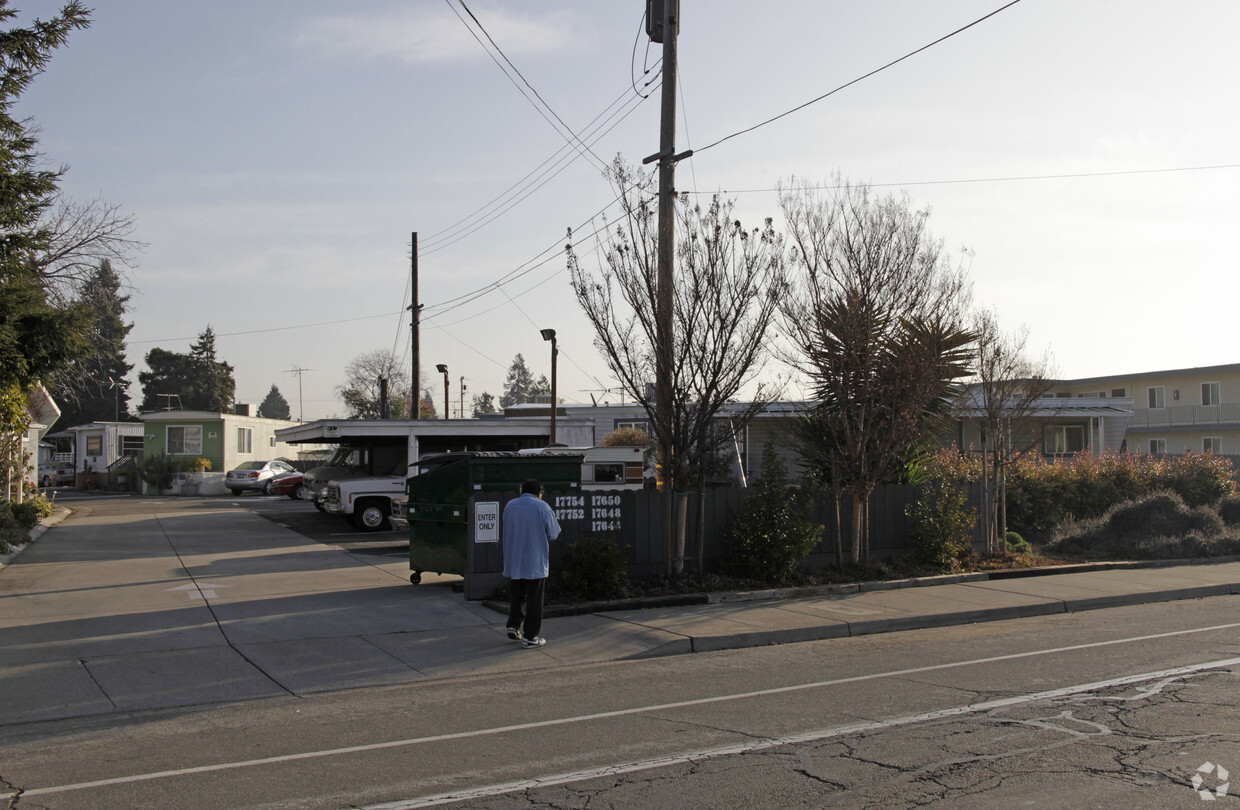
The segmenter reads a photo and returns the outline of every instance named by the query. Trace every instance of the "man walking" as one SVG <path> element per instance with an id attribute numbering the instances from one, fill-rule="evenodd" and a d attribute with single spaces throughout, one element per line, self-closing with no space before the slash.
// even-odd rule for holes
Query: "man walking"
<path id="1" fill-rule="evenodd" d="M 528 480 L 521 486 L 521 495 L 507 504 L 503 512 L 503 533 L 504 575 L 510 579 L 510 609 L 506 632 L 510 639 L 522 641 L 525 648 L 542 647 L 547 641 L 539 635 L 541 628 L 546 579 L 549 571 L 549 542 L 557 537 L 561 530 L 552 508 L 542 500 L 542 484 L 536 480 Z"/>

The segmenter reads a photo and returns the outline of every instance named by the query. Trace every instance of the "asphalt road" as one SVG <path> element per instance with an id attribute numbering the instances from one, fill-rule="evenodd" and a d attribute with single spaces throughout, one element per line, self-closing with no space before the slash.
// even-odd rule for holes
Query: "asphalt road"
<path id="1" fill-rule="evenodd" d="M 241 808 L 599 807 L 1201 807 L 1202 791 L 1235 802 L 1219 769 L 1240 768 L 1240 717 L 1234 701 L 1240 664 L 1240 623 L 1232 596 L 772 647 L 433 681 L 298 697 L 280 697 L 212 707 L 7 727 L 0 748 L 0 779 L 23 790 L 13 807 Z"/>

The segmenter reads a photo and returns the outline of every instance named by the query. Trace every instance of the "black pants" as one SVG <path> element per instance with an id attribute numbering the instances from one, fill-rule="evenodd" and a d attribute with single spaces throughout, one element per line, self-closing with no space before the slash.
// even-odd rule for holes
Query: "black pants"
<path id="1" fill-rule="evenodd" d="M 507 627 L 521 629 L 525 638 L 537 637 L 541 629 L 546 578 L 538 579 L 510 579 L 510 609 Z"/>

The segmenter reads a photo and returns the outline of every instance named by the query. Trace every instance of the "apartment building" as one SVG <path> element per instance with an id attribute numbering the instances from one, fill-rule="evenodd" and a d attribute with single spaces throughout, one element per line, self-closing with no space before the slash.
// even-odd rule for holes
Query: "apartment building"
<path id="1" fill-rule="evenodd" d="M 1212 452 L 1217 455 L 1240 455 L 1240 363 L 1059 381 L 1050 393 L 1057 398 L 1119 398 L 1132 400 L 1132 412 L 1124 436 L 1124 449 L 1133 452 L 1160 454 L 1182 454 L 1188 452 Z"/>

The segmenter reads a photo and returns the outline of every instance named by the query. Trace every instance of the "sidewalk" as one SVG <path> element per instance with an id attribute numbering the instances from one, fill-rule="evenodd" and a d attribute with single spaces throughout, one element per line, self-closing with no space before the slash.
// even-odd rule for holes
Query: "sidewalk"
<path id="1" fill-rule="evenodd" d="M 75 516 L 54 527 L 0 573 L 0 725 L 339 690 L 349 688 L 824 639 L 1240 593 L 1240 561 L 1202 562 L 1000 578 L 983 574 L 836 588 L 844 593 L 716 595 L 712 604 L 598 612 L 546 620 L 547 646 L 528 650 L 505 638 L 503 615 L 451 592 L 452 577 L 426 577 L 421 586 L 409 586 L 407 560 L 359 555 L 314 542 L 240 508 L 203 501 L 196 506 L 150 501 L 150 514 L 127 519 L 106 515 Z"/>

